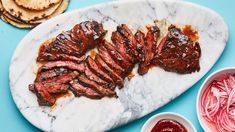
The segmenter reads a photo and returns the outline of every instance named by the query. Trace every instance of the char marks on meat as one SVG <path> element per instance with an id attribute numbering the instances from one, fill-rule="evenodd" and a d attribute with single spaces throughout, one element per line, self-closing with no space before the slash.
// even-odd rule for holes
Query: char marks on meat
<path id="1" fill-rule="evenodd" d="M 143 46 L 143 53 L 144 51 L 143 59 L 140 59 L 143 61 L 141 61 L 139 66 L 138 69 L 138 73 L 141 75 L 143 75 L 147 73 L 149 69 L 151 62 L 152 58 L 153 59 L 156 48 L 157 42 L 159 38 L 160 34 L 160 31 L 158 27 L 156 26 L 151 26 L 153 27 L 148 27 L 148 31 L 146 35 L 145 42 Z M 141 42 L 142 42 L 142 38 L 138 38 Z M 143 35 L 139 36 L 142 37 L 142 36 Z"/>
<path id="2" fill-rule="evenodd" d="M 201 70 L 200 69 L 199 63 L 199 59 L 201 55 L 201 50 L 198 42 L 194 43 L 193 42 L 189 37 L 182 33 L 181 29 L 174 27 L 176 26 L 171 25 L 168 30 L 168 34 L 164 37 L 159 46 L 157 50 L 157 54 L 156 54 L 154 59 L 152 60 L 153 64 L 158 65 L 167 71 L 171 71 L 176 72 L 182 74 L 190 73 Z"/>
<path id="3" fill-rule="evenodd" d="M 93 99 L 100 99 L 104 97 L 117 97 L 115 89 L 116 85 L 121 89 L 124 85 L 124 81 L 127 76 L 130 76 L 135 65 L 138 64 L 138 73 L 142 75 L 146 74 L 151 66 L 155 65 L 161 67 L 167 71 L 171 71 L 183 74 L 195 72 L 200 70 L 199 60 L 201 55 L 201 50 L 198 42 L 193 42 L 191 38 L 183 33 L 180 29 L 172 25 L 168 28 L 168 32 L 164 35 L 160 35 L 160 30 L 156 25 L 148 26 L 146 34 L 139 30 L 134 34 L 126 24 L 122 24 L 117 27 L 116 31 L 112 32 L 111 38 L 112 43 L 104 39 L 107 31 L 103 29 L 103 25 L 95 21 L 84 21 L 74 26 L 71 30 L 63 32 L 53 39 L 50 39 L 41 45 L 38 55 L 37 61 L 43 65 L 38 69 L 37 76 L 33 84 L 28 85 L 29 90 L 36 94 L 39 105 L 52 106 L 55 102 L 57 96 L 66 93 L 70 90 L 77 97 L 83 96 Z M 90 56 L 86 56 L 86 52 L 97 47 L 98 52 L 95 54 Z"/>

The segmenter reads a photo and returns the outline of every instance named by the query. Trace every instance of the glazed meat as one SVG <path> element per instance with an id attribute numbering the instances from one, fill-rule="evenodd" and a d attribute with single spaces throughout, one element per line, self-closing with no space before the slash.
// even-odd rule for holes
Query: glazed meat
<path id="1" fill-rule="evenodd" d="M 187 36 L 181 32 L 181 30 L 172 25 L 173 26 L 170 26 L 168 30 L 169 30 L 168 34 L 163 38 L 159 46 L 158 45 L 157 53 L 154 58 L 152 62 L 152 63 L 161 67 L 165 70 L 167 71 L 171 71 L 176 72 L 182 74 L 190 73 L 201 70 L 200 69 L 199 63 L 199 59 L 201 55 L 201 50 L 198 42 L 194 43 L 193 42 L 190 37 Z"/>
<path id="2" fill-rule="evenodd" d="M 101 99 L 103 96 L 94 90 L 88 87 L 86 87 L 80 84 L 75 79 L 72 84 L 71 82 L 71 86 L 70 88 L 72 92 L 73 92 L 75 96 L 80 97 L 78 96 L 83 96 L 93 99 Z"/>
<path id="3" fill-rule="evenodd" d="M 156 48 L 155 48 L 160 35 L 160 31 L 158 27 L 157 26 L 153 26 L 148 28 L 148 31 L 146 35 L 145 42 L 143 46 L 143 54 L 144 52 L 143 58 L 139 65 L 138 69 L 138 73 L 141 75 L 143 75 L 147 73 L 149 69 L 151 62 L 152 58 L 153 59 Z M 142 43 L 142 38 L 139 38 Z"/>
<path id="4" fill-rule="evenodd" d="M 121 76 L 114 72 L 103 60 L 99 55 L 96 55 L 95 60 L 98 66 L 102 71 L 106 73 L 112 78 L 114 79 L 112 80 L 116 83 L 115 84 L 122 88 L 123 87 L 123 83 L 124 81 Z"/>
<path id="5" fill-rule="evenodd" d="M 38 53 L 37 62 L 41 64 L 37 72 L 37 76 L 33 84 L 29 84 L 29 90 L 36 94 L 39 105 L 46 106 L 52 106 L 55 102 L 58 95 L 64 94 L 70 91 L 77 97 L 83 96 L 93 99 L 100 99 L 104 97 L 118 97 L 115 89 L 117 85 L 121 89 L 124 85 L 124 81 L 127 77 L 130 82 L 130 74 L 133 78 L 132 71 L 136 64 L 138 65 L 138 71 L 139 75 L 143 75 L 147 73 L 150 67 L 155 65 L 162 68 L 167 71 L 176 72 L 182 74 L 191 73 L 200 70 L 199 60 L 201 55 L 201 50 L 198 42 L 193 42 L 198 39 L 197 36 L 191 39 L 192 35 L 184 32 L 192 33 L 189 26 L 187 30 L 183 30 L 172 25 L 166 29 L 167 25 L 163 27 L 156 23 L 154 26 L 148 26 L 146 34 L 138 29 L 135 35 L 125 23 L 117 26 L 116 31 L 112 32 L 111 39 L 112 43 L 104 39 L 104 38 L 107 31 L 103 29 L 103 25 L 95 21 L 84 21 L 74 26 L 71 30 L 63 32 L 56 36 L 56 38 L 48 40 L 41 45 Z M 86 52 L 93 49 L 88 56 Z M 95 54 L 91 52 L 95 50 Z M 160 35 L 160 30 L 162 30 Z"/>
<path id="6" fill-rule="evenodd" d="M 104 30 L 102 24 L 99 23 L 95 21 L 87 21 L 83 22 L 80 22 L 82 23 L 76 25 L 69 31 L 59 34 L 56 38 L 56 39 L 50 42 L 44 44 L 44 46 L 41 46 L 39 51 L 39 55 L 37 59 L 38 62 L 46 61 L 65 60 L 80 60 L 79 58 L 85 54 L 87 50 L 94 48 L 101 41 L 102 41 L 107 31 Z"/>

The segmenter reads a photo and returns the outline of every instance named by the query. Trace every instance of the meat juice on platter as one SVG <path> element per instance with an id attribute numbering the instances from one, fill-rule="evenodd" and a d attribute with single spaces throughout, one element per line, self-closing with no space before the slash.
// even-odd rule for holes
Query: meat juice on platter
<path id="1" fill-rule="evenodd" d="M 41 65 L 37 72 L 37 76 L 33 84 L 29 84 L 29 90 L 35 93 L 38 99 L 39 106 L 51 106 L 55 104 L 57 97 L 70 91 L 77 97 L 84 96 L 93 99 L 100 99 L 104 97 L 110 97 L 118 98 L 114 88 L 123 88 L 125 78 L 127 77 L 131 79 L 134 76 L 132 71 L 136 64 L 138 65 L 138 74 L 141 75 L 147 74 L 151 71 L 151 67 L 155 66 L 162 68 L 166 71 L 175 72 L 179 74 L 189 74 L 200 70 L 199 61 L 201 54 L 200 44 L 197 42 L 198 38 L 197 31 L 193 30 L 190 25 L 182 26 L 178 26 L 171 24 L 167 24 L 167 26 L 160 26 L 163 21 L 154 21 L 154 23 L 146 26 L 147 32 L 145 33 L 139 30 L 134 33 L 125 23 L 117 26 L 116 31 L 112 31 L 111 40 L 113 42 L 109 42 L 104 38 L 107 32 L 101 23 L 94 21 L 85 21 L 76 25 L 70 30 L 62 33 L 42 44 L 39 50 L 38 56 L 36 61 Z M 91 53 L 91 55 L 86 55 L 87 51 Z M 97 52 L 94 51 L 95 48 Z"/>

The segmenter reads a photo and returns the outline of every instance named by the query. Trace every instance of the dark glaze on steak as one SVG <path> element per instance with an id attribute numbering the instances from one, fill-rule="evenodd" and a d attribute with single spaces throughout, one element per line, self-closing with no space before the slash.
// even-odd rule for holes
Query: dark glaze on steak
<path id="1" fill-rule="evenodd" d="M 170 26 L 168 30 L 169 30 L 168 34 L 164 37 L 159 46 L 155 57 L 152 61 L 152 63 L 161 67 L 165 70 L 168 71 L 176 72 L 182 74 L 190 73 L 201 70 L 200 69 L 199 63 L 199 59 L 201 55 L 201 50 L 198 42 L 193 43 L 193 42 L 190 37 L 189 37 L 182 33 L 180 29 L 172 25 L 173 26 Z"/>
<path id="2" fill-rule="evenodd" d="M 126 24 L 122 24 L 117 27 L 116 31 L 113 32 L 111 37 L 112 43 L 104 39 L 106 32 L 101 24 L 95 21 L 86 21 L 76 25 L 70 30 L 59 34 L 55 39 L 51 39 L 42 44 L 36 61 L 42 64 L 38 71 L 37 76 L 33 84 L 29 84 L 29 90 L 33 92 L 37 95 L 39 105 L 50 106 L 54 104 L 58 96 L 59 95 L 64 94 L 70 91 L 77 97 L 84 96 L 93 99 L 100 99 L 104 97 L 117 97 L 115 89 L 116 85 L 121 89 L 124 85 L 124 81 L 126 77 L 130 80 L 134 75 L 132 71 L 135 65 L 138 64 L 138 74 L 143 75 L 149 71 L 150 66 L 154 65 L 161 67 L 167 71 L 171 71 L 184 74 L 200 70 L 199 61 L 201 54 L 200 47 L 195 38 L 191 39 L 194 32 L 189 29 L 189 28 L 182 31 L 174 26 L 170 26 L 167 33 L 160 39 L 160 29 L 155 25 L 147 27 L 147 32 L 146 34 L 138 30 L 134 35 Z M 91 55 L 86 56 L 86 52 L 92 49 Z M 95 47 L 97 47 L 98 52 L 96 52 Z"/>

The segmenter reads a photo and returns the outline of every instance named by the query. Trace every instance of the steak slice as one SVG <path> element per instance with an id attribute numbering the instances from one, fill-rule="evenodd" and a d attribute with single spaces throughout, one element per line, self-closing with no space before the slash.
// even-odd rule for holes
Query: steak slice
<path id="1" fill-rule="evenodd" d="M 105 40 L 104 39 L 103 43 L 100 44 L 103 45 L 107 50 L 110 55 L 115 62 L 125 70 L 125 74 L 127 74 L 132 70 L 134 65 L 129 62 L 122 57 L 121 55 L 115 48 L 112 44 Z"/>
<path id="2" fill-rule="evenodd" d="M 90 80 L 83 75 L 81 75 L 77 77 L 77 81 L 82 85 L 86 87 L 88 87 L 94 90 L 100 94 L 104 96 L 111 97 L 116 97 L 116 92 L 109 89 L 107 89 L 101 86 L 95 82 L 91 80 Z"/>
<path id="3" fill-rule="evenodd" d="M 94 73 L 99 77 L 109 83 L 109 88 L 111 88 L 115 87 L 115 84 L 113 79 L 106 73 L 101 70 L 93 59 L 89 56 L 88 56 L 86 60 L 87 64 L 87 65 L 93 73 Z"/>
<path id="4" fill-rule="evenodd" d="M 125 70 L 116 63 L 109 54 L 106 48 L 105 50 L 105 47 L 101 46 L 100 46 L 98 48 L 99 53 L 98 53 L 100 56 L 109 67 L 115 71 L 116 74 L 117 72 L 117 74 L 122 76 L 123 78 L 125 75 Z"/>
<path id="5" fill-rule="evenodd" d="M 59 84 L 63 84 L 67 83 L 71 81 L 79 75 L 79 73 L 75 71 L 68 73 L 63 75 L 57 76 L 50 79 L 45 80 L 43 83 L 46 84 L 50 85 Z"/>
<path id="6" fill-rule="evenodd" d="M 98 84 L 106 88 L 114 89 L 115 87 L 115 85 L 110 85 L 110 84 L 99 77 L 94 73 L 90 70 L 90 69 L 86 64 L 85 74 L 87 78 L 91 80 L 96 82 Z"/>
<path id="7" fill-rule="evenodd" d="M 38 71 L 40 73 L 42 71 L 52 69 L 58 67 L 64 67 L 69 69 L 78 71 L 79 72 L 84 72 L 85 68 L 85 67 L 84 63 L 76 63 L 72 61 L 55 61 L 51 62 L 48 62 L 41 66 Z"/>
<path id="8" fill-rule="evenodd" d="M 142 32 L 138 30 L 135 34 L 135 36 L 137 43 L 137 48 L 138 54 L 139 62 L 144 62 L 144 52 L 145 38 L 145 34 Z"/>
<path id="9" fill-rule="evenodd" d="M 149 67 L 154 56 L 156 45 L 160 35 L 160 31 L 158 27 L 156 26 L 151 26 L 153 27 L 149 27 L 148 30 L 145 41 L 145 45 L 143 46 L 144 52 L 144 61 L 142 62 L 140 62 L 140 64 L 138 68 L 138 73 L 141 75 L 143 75 L 147 73 L 149 69 Z"/>
<path id="10" fill-rule="evenodd" d="M 35 85 L 35 91 L 37 98 L 37 100 L 40 106 L 53 106 L 51 105 L 55 104 L 56 100 L 55 97 L 54 97 L 46 90 L 41 82 L 36 82 Z"/>
<path id="11" fill-rule="evenodd" d="M 157 52 L 152 62 L 152 63 L 161 67 L 165 70 L 174 72 L 182 74 L 190 73 L 201 70 L 200 69 L 199 61 L 201 54 L 201 50 L 198 42 L 193 43 L 193 42 L 190 37 L 186 36 L 181 30 L 173 25 L 171 25 L 168 29 L 168 33 L 162 40 L 158 47 Z"/>
<path id="12" fill-rule="evenodd" d="M 120 86 L 118 87 L 123 87 L 123 83 L 124 81 L 121 76 L 114 72 L 102 59 L 99 54 L 97 56 L 96 54 L 95 61 L 100 69 L 106 73 L 112 78 L 113 78 L 114 81 L 116 85 Z"/>
<path id="13" fill-rule="evenodd" d="M 129 48 L 127 49 L 128 53 L 130 53 L 132 56 L 137 57 L 138 57 L 137 44 L 137 42 L 133 34 L 126 24 L 121 24 L 121 26 L 117 26 L 117 30 L 123 37 L 125 42 L 124 44 Z"/>
<path id="14" fill-rule="evenodd" d="M 114 44 L 116 49 L 125 59 L 126 60 L 130 62 L 131 63 L 135 63 L 135 61 L 134 57 L 133 57 L 130 55 L 129 54 L 127 51 L 128 51 L 126 46 L 125 43 L 124 39 L 120 33 L 116 31 L 117 32 L 113 32 L 111 38 L 111 39 Z"/>
<path id="15" fill-rule="evenodd" d="M 93 99 L 101 99 L 103 96 L 94 90 L 88 87 L 82 86 L 84 85 L 79 84 L 79 82 L 73 81 L 73 83 L 71 85 L 70 89 L 74 94 L 75 96 L 80 97 L 78 96 L 83 96 Z"/>
<path id="16" fill-rule="evenodd" d="M 86 45 L 87 49 L 91 49 L 95 47 L 98 43 L 103 40 L 104 37 L 107 32 L 107 31 L 103 29 L 103 25 L 102 24 L 95 21 L 84 21 L 79 24 L 75 25 L 73 29 L 71 31 L 71 36 L 73 41 Z"/>

